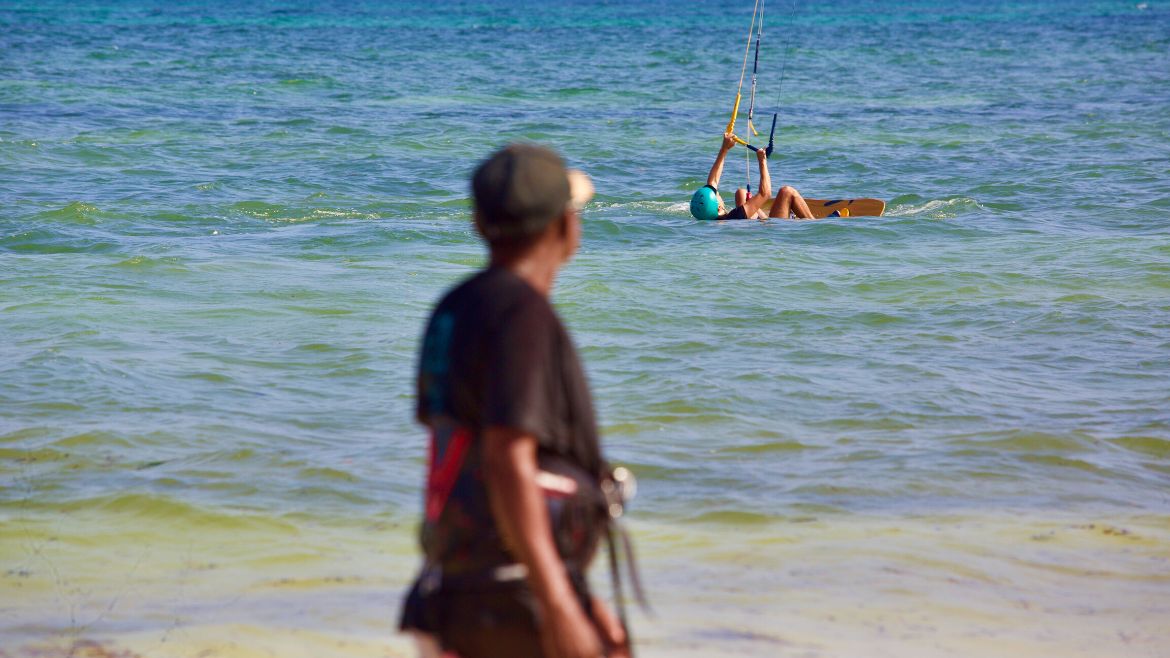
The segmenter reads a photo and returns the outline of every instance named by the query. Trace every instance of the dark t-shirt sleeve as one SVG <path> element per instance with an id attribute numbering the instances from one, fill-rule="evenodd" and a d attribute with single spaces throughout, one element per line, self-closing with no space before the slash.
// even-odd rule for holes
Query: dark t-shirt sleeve
<path id="1" fill-rule="evenodd" d="M 485 427 L 506 427 L 534 435 L 539 443 L 547 445 L 550 440 L 550 417 L 554 412 L 555 383 L 552 371 L 556 362 L 556 336 L 554 318 L 549 308 L 537 303 L 519 303 L 504 313 L 488 335 L 485 346 L 487 366 L 484 373 L 486 393 L 482 415 Z"/>

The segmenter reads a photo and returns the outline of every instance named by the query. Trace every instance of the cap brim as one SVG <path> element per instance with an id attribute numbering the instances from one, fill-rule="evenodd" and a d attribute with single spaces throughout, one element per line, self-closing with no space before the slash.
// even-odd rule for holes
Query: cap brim
<path id="1" fill-rule="evenodd" d="M 570 169 L 566 172 L 570 188 L 570 205 L 575 210 L 580 211 L 585 205 L 594 195 L 594 187 L 588 175 L 581 171 L 576 169 Z"/>

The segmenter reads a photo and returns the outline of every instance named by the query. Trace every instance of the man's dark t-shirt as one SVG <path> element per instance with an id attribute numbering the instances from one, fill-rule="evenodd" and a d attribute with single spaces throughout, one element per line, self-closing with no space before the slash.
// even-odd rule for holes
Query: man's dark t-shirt
<path id="1" fill-rule="evenodd" d="M 448 575 L 481 573 L 516 561 L 507 552 L 493 520 L 482 471 L 483 431 L 490 426 L 506 427 L 534 435 L 540 451 L 564 457 L 595 474 L 601 473 L 602 463 L 592 403 L 580 361 L 569 336 L 547 299 L 516 275 L 502 268 L 490 268 L 472 277 L 447 294 L 434 311 L 426 330 L 417 379 L 417 419 L 431 429 L 431 461 L 421 542 L 426 559 Z"/>

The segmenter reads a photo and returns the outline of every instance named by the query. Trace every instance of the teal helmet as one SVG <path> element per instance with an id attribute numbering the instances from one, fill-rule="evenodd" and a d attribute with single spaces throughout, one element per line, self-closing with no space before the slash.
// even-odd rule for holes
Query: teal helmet
<path id="1" fill-rule="evenodd" d="M 693 194 L 690 204 L 690 212 L 697 220 L 713 220 L 719 217 L 720 200 L 717 191 L 711 185 L 704 185 Z"/>

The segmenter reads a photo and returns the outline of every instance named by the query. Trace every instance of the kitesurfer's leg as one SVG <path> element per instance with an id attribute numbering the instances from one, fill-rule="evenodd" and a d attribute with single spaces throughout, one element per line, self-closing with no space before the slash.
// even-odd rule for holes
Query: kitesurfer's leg
<path id="1" fill-rule="evenodd" d="M 781 218 L 788 219 L 790 212 L 791 197 L 785 193 L 787 186 L 780 188 L 777 195 L 774 199 L 768 213 L 769 218 Z"/>
<path id="2" fill-rule="evenodd" d="M 801 194 L 794 188 L 787 186 L 792 194 L 792 209 L 799 219 L 814 219 L 814 215 Z"/>
<path id="3" fill-rule="evenodd" d="M 768 216 L 772 218 L 789 218 L 790 214 L 795 214 L 797 218 L 806 219 L 812 219 L 813 215 L 810 209 L 799 192 L 790 186 L 782 186 L 779 191 L 771 206 Z"/>

